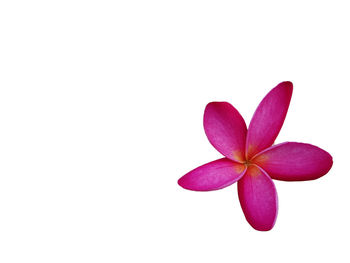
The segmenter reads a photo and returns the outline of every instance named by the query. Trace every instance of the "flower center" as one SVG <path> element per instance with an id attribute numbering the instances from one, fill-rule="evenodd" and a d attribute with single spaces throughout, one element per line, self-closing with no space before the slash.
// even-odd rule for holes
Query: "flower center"
<path id="1" fill-rule="evenodd" d="M 248 166 L 254 163 L 250 160 L 247 160 L 243 163 Z"/>

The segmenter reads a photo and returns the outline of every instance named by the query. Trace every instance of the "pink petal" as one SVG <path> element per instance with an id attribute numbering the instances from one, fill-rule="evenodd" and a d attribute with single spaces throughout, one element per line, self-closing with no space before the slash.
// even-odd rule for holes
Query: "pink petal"
<path id="1" fill-rule="evenodd" d="M 246 150 L 247 158 L 249 159 L 255 155 L 255 154 L 272 145 L 278 135 L 286 116 L 292 95 L 293 87 L 292 82 L 282 82 L 269 92 L 261 102 L 255 112 L 248 128 Z"/>
<path id="2" fill-rule="evenodd" d="M 332 156 L 327 152 L 317 147 L 310 144 L 291 142 L 279 144 L 271 147 L 258 154 L 252 161 L 261 167 L 274 179 L 289 181 L 294 181 L 311 180 L 316 179 L 326 174 L 331 169 L 333 161 L 332 160 Z"/>
<path id="3" fill-rule="evenodd" d="M 206 191 L 217 190 L 228 186 L 234 183 L 242 177 L 245 171 L 245 165 L 238 163 L 232 161 L 226 158 L 223 158 L 206 164 L 199 167 L 193 170 L 182 177 L 178 180 L 178 184 L 184 188 L 189 190 L 200 191 Z"/>
<path id="4" fill-rule="evenodd" d="M 204 126 L 205 132 L 211 144 L 222 154 L 228 158 L 232 160 L 240 162 L 244 162 L 245 156 L 245 145 L 247 128 L 244 120 L 238 111 L 230 104 L 226 102 L 210 102 L 206 107 L 204 115 Z"/>
<path id="5" fill-rule="evenodd" d="M 264 231 L 272 229 L 276 220 L 278 208 L 278 202 L 277 193 L 274 184 L 268 175 L 261 169 L 254 165 L 250 165 L 247 170 L 246 174 L 238 181 L 238 192 L 240 203 L 246 218 L 250 225 L 257 230 Z"/>

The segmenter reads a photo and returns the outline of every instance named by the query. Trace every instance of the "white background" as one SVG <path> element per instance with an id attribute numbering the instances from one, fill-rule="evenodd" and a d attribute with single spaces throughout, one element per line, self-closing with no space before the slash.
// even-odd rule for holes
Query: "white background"
<path id="1" fill-rule="evenodd" d="M 349 121 L 350 19 L 347 1 L 127 1 L 1 1 L 0 12 L 0 262 L 272 262 L 349 262 L 349 183 Z M 238 201 L 236 185 L 218 191 L 202 193 L 184 190 L 177 185 L 178 178 L 197 166 L 221 157 L 207 140 L 202 127 L 203 110 L 209 101 L 229 101 L 241 112 L 248 124 L 256 107 L 265 94 L 278 83 L 290 79 L 294 84 L 294 92 L 287 119 L 276 142 L 295 141 L 312 143 L 330 152 L 335 160 L 332 170 L 319 180 L 308 182 L 275 182 L 279 196 L 279 215 L 274 229 L 268 232 L 257 232 L 246 222 Z"/>

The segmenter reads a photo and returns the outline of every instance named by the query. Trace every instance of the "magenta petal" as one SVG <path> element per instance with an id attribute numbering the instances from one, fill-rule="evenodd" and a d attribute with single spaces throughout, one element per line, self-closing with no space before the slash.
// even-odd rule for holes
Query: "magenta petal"
<path id="1" fill-rule="evenodd" d="M 287 142 L 280 144 L 271 147 L 258 154 L 253 160 L 253 162 L 261 167 L 274 179 L 289 181 L 299 181 L 316 179 L 326 174 L 331 168 L 333 163 L 331 154 L 317 147 L 310 144 L 291 142 Z"/>
<path id="2" fill-rule="evenodd" d="M 254 165 L 250 165 L 247 170 L 246 174 L 238 181 L 238 192 L 240 203 L 246 218 L 250 225 L 257 230 L 263 231 L 267 231 L 273 228 L 277 217 L 278 203 L 277 193 L 274 184 L 268 175 L 261 169 Z"/>
<path id="3" fill-rule="evenodd" d="M 292 82 L 282 82 L 268 93 L 261 102 L 255 112 L 248 128 L 247 137 L 246 153 L 248 159 L 254 156 L 255 154 L 272 145 L 278 135 L 286 116 L 292 95 L 293 87 Z"/>
<path id="4" fill-rule="evenodd" d="M 183 176 L 178 180 L 178 184 L 184 188 L 189 190 L 200 191 L 206 191 L 217 190 L 228 186 L 234 183 L 242 177 L 245 171 L 245 165 L 238 163 L 232 161 L 226 158 L 223 158 L 203 165 L 195 169 Z"/>
<path id="5" fill-rule="evenodd" d="M 246 135 L 247 131 L 246 125 L 244 120 L 238 111 L 230 104 L 226 102 L 210 102 L 206 107 L 204 115 L 204 126 L 205 132 L 211 144 L 221 153 L 228 158 L 232 160 L 240 162 L 244 162 L 245 148 Z"/>

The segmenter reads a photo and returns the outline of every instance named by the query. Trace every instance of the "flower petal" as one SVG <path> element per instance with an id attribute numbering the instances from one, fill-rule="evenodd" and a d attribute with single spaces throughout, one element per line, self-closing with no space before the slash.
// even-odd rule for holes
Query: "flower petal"
<path id="1" fill-rule="evenodd" d="M 278 203 L 277 193 L 274 184 L 269 176 L 261 169 L 254 165 L 250 165 L 247 170 L 246 174 L 238 181 L 238 192 L 240 203 L 246 218 L 250 225 L 257 230 L 263 231 L 267 231 L 273 228 L 277 217 Z"/>
<path id="2" fill-rule="evenodd" d="M 257 153 L 272 145 L 278 135 L 286 116 L 292 95 L 293 87 L 292 82 L 282 82 L 269 92 L 260 103 L 254 114 L 249 126 L 247 134 L 246 154 L 248 159 L 252 158 Z"/>
<path id="3" fill-rule="evenodd" d="M 240 162 L 244 162 L 245 158 L 245 146 L 246 136 L 247 130 L 246 125 L 244 120 L 238 111 L 230 104 L 226 102 L 210 102 L 206 107 L 204 115 L 204 126 L 205 132 L 211 144 L 222 154 L 228 158 L 232 160 Z"/>
<path id="4" fill-rule="evenodd" d="M 299 181 L 316 179 L 326 174 L 331 168 L 333 163 L 331 154 L 317 147 L 310 144 L 291 142 L 287 142 L 281 144 L 275 145 L 258 154 L 252 161 L 261 167 L 274 179 L 289 181 Z"/>
<path id="5" fill-rule="evenodd" d="M 217 190 L 228 186 L 234 183 L 238 180 L 243 176 L 246 169 L 244 164 L 237 163 L 232 161 L 226 158 L 223 158 L 203 165 L 191 171 L 182 177 L 178 180 L 178 184 L 184 188 L 189 190 L 200 191 L 206 191 Z"/>

